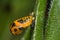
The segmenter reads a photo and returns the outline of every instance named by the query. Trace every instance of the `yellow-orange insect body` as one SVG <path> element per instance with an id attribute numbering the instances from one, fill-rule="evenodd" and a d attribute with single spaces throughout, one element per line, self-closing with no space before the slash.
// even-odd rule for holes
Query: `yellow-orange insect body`
<path id="1" fill-rule="evenodd" d="M 23 17 L 14 21 L 12 25 L 10 26 L 10 30 L 13 35 L 15 35 L 22 34 L 23 30 L 27 28 L 27 27 L 31 25 L 34 20 L 34 17 L 32 16 L 25 16 L 27 17 Z"/>

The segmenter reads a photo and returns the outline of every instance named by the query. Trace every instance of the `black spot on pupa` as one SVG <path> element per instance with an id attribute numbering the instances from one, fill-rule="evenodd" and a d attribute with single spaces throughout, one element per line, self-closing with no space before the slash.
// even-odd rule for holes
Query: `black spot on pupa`
<path id="1" fill-rule="evenodd" d="M 15 26 L 15 22 L 14 24 L 13 22 L 12 27 Z"/>
<path id="2" fill-rule="evenodd" d="M 26 18 L 26 20 L 29 20 L 29 18 Z"/>
<path id="3" fill-rule="evenodd" d="M 19 30 L 23 30 L 25 28 L 20 27 Z"/>
<path id="4" fill-rule="evenodd" d="M 23 22 L 22 18 L 21 20 L 18 20 L 18 22 L 23 23 Z"/>
<path id="5" fill-rule="evenodd" d="M 26 18 L 27 19 L 23 21 L 26 22 L 30 19 Z"/>
<path id="6" fill-rule="evenodd" d="M 14 29 L 14 32 L 18 31 L 16 30 L 18 29 Z"/>

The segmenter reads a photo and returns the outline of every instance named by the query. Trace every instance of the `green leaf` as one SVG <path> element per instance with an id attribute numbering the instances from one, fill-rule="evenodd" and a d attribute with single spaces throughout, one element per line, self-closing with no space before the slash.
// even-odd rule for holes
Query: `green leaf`
<path id="1" fill-rule="evenodd" d="M 46 40 L 60 40 L 60 0 L 53 0 L 50 5 L 51 5 L 51 8 L 49 12 L 48 22 L 46 26 Z"/>
<path id="2" fill-rule="evenodd" d="M 36 4 L 37 2 L 35 9 L 36 18 L 35 23 L 35 27 L 34 31 L 33 38 L 32 40 L 43 40 L 43 30 L 44 20 L 44 16 L 45 12 L 44 14 L 46 7 L 46 0 L 36 0 Z"/>

